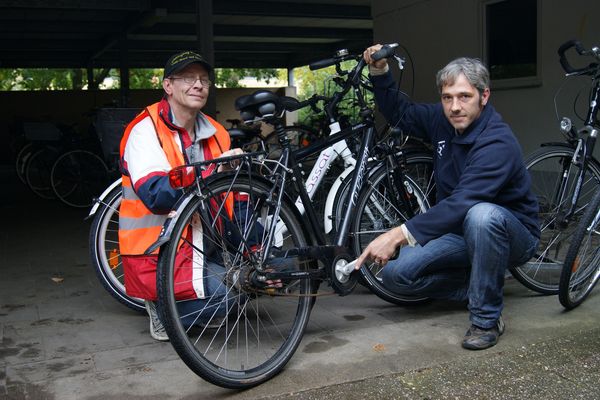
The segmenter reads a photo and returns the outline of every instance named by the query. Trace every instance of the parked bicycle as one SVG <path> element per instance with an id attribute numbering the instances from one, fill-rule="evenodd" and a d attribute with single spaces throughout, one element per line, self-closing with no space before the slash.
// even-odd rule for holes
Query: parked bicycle
<path id="1" fill-rule="evenodd" d="M 545 143 L 525 160 L 526 166 L 530 172 L 532 181 L 532 189 L 538 199 L 540 209 L 541 235 L 539 249 L 534 258 L 524 265 L 513 271 L 513 275 L 528 288 L 546 294 L 557 294 L 559 290 L 560 275 L 570 246 L 576 241 L 575 231 L 586 209 L 600 185 L 600 164 L 593 155 L 599 127 L 598 112 L 600 97 L 600 52 L 597 46 L 588 51 L 577 41 L 569 41 L 560 46 L 558 50 L 561 65 L 565 71 L 567 77 L 584 76 L 591 78 L 588 107 L 583 126 L 577 130 L 570 119 L 565 117 L 560 122 L 560 129 L 565 137 L 565 142 L 557 142 Z M 569 62 L 566 52 L 573 48 L 580 56 L 590 57 L 595 61 L 585 67 L 575 69 Z"/>
<path id="2" fill-rule="evenodd" d="M 292 151 L 283 130 L 282 114 L 297 107 L 269 92 L 261 91 L 235 101 L 244 120 L 260 119 L 274 126 L 283 149 L 281 156 L 276 162 L 249 154 L 210 161 L 226 163 L 236 158 L 242 164 L 233 172 L 213 175 L 205 179 L 198 177 L 178 204 L 165 224 L 161 236 L 148 252 L 161 246 L 157 276 L 158 295 L 163 311 L 162 318 L 172 344 L 185 363 L 198 375 L 215 384 L 230 388 L 247 388 L 261 383 L 278 373 L 291 357 L 299 344 L 309 319 L 311 309 L 322 284 L 330 286 L 323 292 L 347 295 L 354 289 L 356 279 L 351 262 L 356 256 L 351 244 L 352 235 L 363 234 L 365 217 L 371 221 L 392 220 L 398 224 L 427 208 L 427 201 L 417 185 L 397 167 L 378 182 L 371 182 L 367 172 L 369 153 L 375 137 L 372 111 L 359 97 L 361 121 L 310 146 Z M 350 200 L 339 230 L 330 243 L 322 232 L 302 179 L 298 161 L 352 135 L 361 142 L 349 194 Z M 220 302 L 184 315 L 179 315 L 175 293 L 183 282 L 175 279 L 175 257 L 181 245 L 190 246 L 189 263 L 180 267 L 192 276 L 191 284 L 202 270 L 199 266 L 206 257 L 226 268 L 223 280 L 227 294 Z M 326 110 L 333 126 L 335 105 L 346 92 L 357 89 L 365 63 L 360 55 L 345 54 L 312 66 L 332 65 L 347 59 L 357 60 L 357 64 L 349 73 L 342 89 L 333 96 Z M 185 328 L 181 318 L 205 321 L 208 326 L 218 318 L 218 309 L 226 314 L 217 329 L 199 327 Z M 293 199 L 287 195 L 289 185 L 299 194 L 305 209 L 304 218 L 300 215 Z M 178 186 L 185 186 L 180 182 L 182 167 L 170 172 L 171 181 Z M 271 174 L 266 176 L 257 172 L 256 164 L 269 163 Z M 390 47 L 386 46 L 379 56 L 391 55 Z M 405 305 L 423 300 L 405 297 Z M 372 273 L 367 267 L 359 271 L 367 276 Z"/>

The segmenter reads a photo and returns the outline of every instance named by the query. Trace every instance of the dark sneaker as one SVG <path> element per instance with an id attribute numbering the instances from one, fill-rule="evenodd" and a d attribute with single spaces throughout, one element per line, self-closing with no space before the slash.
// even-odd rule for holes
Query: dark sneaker
<path id="1" fill-rule="evenodd" d="M 149 301 L 145 300 L 145 307 L 149 316 L 150 322 L 150 331 L 152 338 L 158 341 L 169 341 L 169 338 L 163 325 L 159 318 L 154 302 Z"/>
<path id="2" fill-rule="evenodd" d="M 466 333 L 462 343 L 462 348 L 473 350 L 482 350 L 493 346 L 498 342 L 498 338 L 504 333 L 505 325 L 501 315 L 495 324 L 497 325 L 489 329 L 485 329 L 472 325 Z"/>

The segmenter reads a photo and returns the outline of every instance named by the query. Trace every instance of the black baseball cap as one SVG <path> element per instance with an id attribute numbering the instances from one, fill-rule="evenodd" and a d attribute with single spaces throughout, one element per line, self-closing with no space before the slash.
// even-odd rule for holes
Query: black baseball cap
<path id="1" fill-rule="evenodd" d="M 182 69 L 191 64 L 196 63 L 201 64 L 209 73 L 212 71 L 212 67 L 209 63 L 205 61 L 201 55 L 193 51 L 186 51 L 175 54 L 170 57 L 165 66 L 164 71 L 163 80 L 169 77 L 178 71 Z"/>

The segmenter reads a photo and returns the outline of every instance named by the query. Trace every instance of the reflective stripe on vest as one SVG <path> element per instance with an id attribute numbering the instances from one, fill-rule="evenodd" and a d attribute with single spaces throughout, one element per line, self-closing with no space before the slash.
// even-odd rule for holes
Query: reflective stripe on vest
<path id="1" fill-rule="evenodd" d="M 123 191 L 123 199 L 120 206 L 119 223 L 119 238 L 120 254 L 125 255 L 142 255 L 147 248 L 157 240 L 167 215 L 156 215 L 146 208 L 135 192 L 129 176 L 123 175 L 122 183 Z M 172 168 L 185 164 L 184 156 L 176 140 L 177 136 L 165 123 L 159 114 L 159 103 L 155 103 L 147 108 L 141 113 L 127 126 L 121 142 L 120 153 L 122 158 L 126 144 L 133 127 L 146 117 L 150 117 L 155 128 L 155 132 L 170 165 Z M 216 133 L 204 142 L 208 147 L 213 158 L 217 158 L 230 147 L 230 140 L 228 132 L 219 124 L 211 118 L 206 116 L 208 120 L 216 129 Z M 157 249 L 153 254 L 159 253 Z"/>

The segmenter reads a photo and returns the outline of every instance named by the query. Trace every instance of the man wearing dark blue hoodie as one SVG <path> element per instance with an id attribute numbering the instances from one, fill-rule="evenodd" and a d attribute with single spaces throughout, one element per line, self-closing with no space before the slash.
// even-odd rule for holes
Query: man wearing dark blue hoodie
<path id="1" fill-rule="evenodd" d="M 509 266 L 522 264 L 533 256 L 539 241 L 538 204 L 530 188 L 530 178 L 522 160 L 521 148 L 510 128 L 488 102 L 490 97 L 489 74 L 485 66 L 478 59 L 460 58 L 453 61 L 437 73 L 437 84 L 442 101 L 435 104 L 415 104 L 396 88 L 385 58 L 375 62 L 370 56 L 382 46 L 376 45 L 365 50 L 364 57 L 369 66 L 377 104 L 389 123 L 430 141 L 434 147 L 434 177 L 436 185 L 436 203 L 428 211 L 381 235 L 371 242 L 356 261 L 357 269 L 368 260 L 383 265 L 383 284 L 393 292 L 468 302 L 471 325 L 462 342 L 464 348 L 476 350 L 494 346 L 504 331 L 504 323 L 502 319 L 504 275 Z M 401 245 L 397 259 L 390 259 Z"/>

